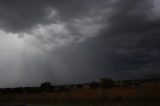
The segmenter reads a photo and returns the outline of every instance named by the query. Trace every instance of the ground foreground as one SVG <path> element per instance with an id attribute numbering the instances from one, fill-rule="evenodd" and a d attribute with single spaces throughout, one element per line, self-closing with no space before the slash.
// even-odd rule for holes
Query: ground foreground
<path id="1" fill-rule="evenodd" d="M 74 89 L 70 90 L 54 91 L 37 92 L 29 93 L 24 92 L 22 93 L 9 93 L 11 92 L 4 93 L 0 93 L 0 106 L 160 106 L 160 84 L 158 83 L 150 84 L 149 84 L 138 86 L 118 87 L 114 87 L 106 89 L 102 89 L 98 88 L 94 89 Z M 41 105 L 43 104 L 52 104 L 50 105 Z"/>
<path id="2" fill-rule="evenodd" d="M 97 104 L 91 103 L 76 103 L 62 104 L 47 105 L 43 104 L 22 104 L 24 103 L 20 104 L 15 104 L 17 103 L 13 104 L 9 103 L 4 104 L 0 104 L 0 106 L 160 106 L 160 102 L 139 102 L 135 103 L 131 102 L 133 103 L 129 102 L 125 102 L 121 103 L 120 102 L 114 103 L 104 102 L 106 103 L 95 103 Z"/>

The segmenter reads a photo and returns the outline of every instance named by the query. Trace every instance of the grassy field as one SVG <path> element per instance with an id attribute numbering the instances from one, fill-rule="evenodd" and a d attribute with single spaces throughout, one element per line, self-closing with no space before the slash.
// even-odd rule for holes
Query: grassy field
<path id="1" fill-rule="evenodd" d="M 87 104 L 87 106 L 91 105 L 92 106 L 100 105 L 105 106 L 103 105 L 110 106 L 122 106 L 120 105 L 127 106 L 132 106 L 133 103 L 133 106 L 142 106 L 142 104 L 145 104 L 145 106 L 150 106 L 149 104 L 153 104 L 152 106 L 160 106 L 160 85 L 158 84 L 150 84 L 139 87 L 115 87 L 107 89 L 102 89 L 104 90 L 97 88 L 99 89 L 75 89 L 66 91 L 56 92 L 51 92 L 33 93 L 13 94 L 7 93 L 9 94 L 0 94 L 0 103 L 17 103 L 36 104 L 60 104 L 74 105 L 72 104 L 81 106 Z"/>
<path id="2" fill-rule="evenodd" d="M 135 103 L 131 102 L 133 103 L 129 102 L 125 102 L 121 103 L 123 102 L 113 103 L 114 102 L 110 103 L 105 102 L 105 103 L 98 104 L 88 103 L 77 103 L 63 104 L 49 104 L 51 105 L 43 104 L 10 104 L 12 103 L 8 104 L 0 104 L 0 106 L 160 106 L 160 103 L 156 102 L 157 103 L 149 102 L 137 102 Z"/>

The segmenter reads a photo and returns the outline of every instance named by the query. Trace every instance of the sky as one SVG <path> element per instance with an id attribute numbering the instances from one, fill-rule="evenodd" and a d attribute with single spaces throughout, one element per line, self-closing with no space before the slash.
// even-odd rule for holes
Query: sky
<path id="1" fill-rule="evenodd" d="M 61 84 L 82 83 L 86 82 L 97 81 L 101 78 L 110 78 L 116 80 L 150 78 L 160 78 L 160 0 L 0 0 L 0 87 L 36 86 L 38 86 L 43 82 L 49 81 L 53 84 Z"/>

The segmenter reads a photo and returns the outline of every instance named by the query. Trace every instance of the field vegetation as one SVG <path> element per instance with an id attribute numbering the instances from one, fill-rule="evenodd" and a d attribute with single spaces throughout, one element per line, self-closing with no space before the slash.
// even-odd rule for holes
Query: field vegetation
<path id="1" fill-rule="evenodd" d="M 160 83 L 156 82 L 157 83 L 151 83 L 147 82 L 134 86 L 133 85 L 121 86 L 113 85 L 109 87 L 103 87 L 96 85 L 94 87 L 92 82 L 92 88 L 83 88 L 83 87 L 79 85 L 78 88 L 68 88 L 64 86 L 60 86 L 59 89 L 57 89 L 49 84 L 49 82 L 47 86 L 44 85 L 40 87 L 34 88 L 20 88 L 14 89 L 14 90 L 10 88 L 1 90 L 0 97 L 0 103 L 18 103 L 37 104 L 52 104 L 71 103 L 84 103 L 93 104 L 114 103 L 112 104 L 119 103 L 133 103 L 131 104 L 140 103 L 153 103 L 160 104 Z M 97 83 L 93 83 L 95 84 L 97 84 Z"/>

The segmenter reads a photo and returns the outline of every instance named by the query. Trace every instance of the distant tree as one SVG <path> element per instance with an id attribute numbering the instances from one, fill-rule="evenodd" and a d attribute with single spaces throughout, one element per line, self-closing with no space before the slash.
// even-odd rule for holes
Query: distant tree
<path id="1" fill-rule="evenodd" d="M 43 90 L 47 90 L 51 88 L 52 88 L 52 86 L 50 82 L 45 82 L 41 84 L 40 88 Z"/>
<path id="2" fill-rule="evenodd" d="M 40 93 L 42 89 L 39 87 L 25 87 L 24 89 L 26 93 Z"/>
<path id="3" fill-rule="evenodd" d="M 100 84 L 101 88 L 106 89 L 106 88 L 110 88 L 114 86 L 114 81 L 111 79 L 107 78 L 103 78 L 101 79 L 100 80 Z"/>
<path id="4" fill-rule="evenodd" d="M 76 88 L 83 88 L 83 85 L 82 84 L 78 84 L 77 83 Z"/>
<path id="5" fill-rule="evenodd" d="M 61 85 L 59 86 L 58 87 L 58 91 L 64 91 L 68 90 L 66 86 L 67 85 Z"/>
<path id="6" fill-rule="evenodd" d="M 128 80 L 124 81 L 123 82 L 123 86 L 124 86 L 128 87 L 133 85 L 131 81 L 126 81 Z"/>
<path id="7" fill-rule="evenodd" d="M 12 92 L 17 93 L 23 93 L 23 88 L 21 87 L 17 87 L 19 88 L 14 88 L 13 87 Z"/>
<path id="8" fill-rule="evenodd" d="M 4 88 L 3 91 L 3 93 L 11 93 L 12 91 L 12 89 L 10 88 Z"/>
<path id="9" fill-rule="evenodd" d="M 91 89 L 95 89 L 99 87 L 99 83 L 95 82 L 91 82 L 89 85 L 89 86 Z"/>
<path id="10" fill-rule="evenodd" d="M 137 87 L 141 85 L 141 82 L 139 81 L 137 81 L 133 84 Z"/>

